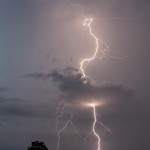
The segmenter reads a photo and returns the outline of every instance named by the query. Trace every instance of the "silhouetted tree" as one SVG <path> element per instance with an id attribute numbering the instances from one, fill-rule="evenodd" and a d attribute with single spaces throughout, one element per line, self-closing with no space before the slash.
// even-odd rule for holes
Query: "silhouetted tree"
<path id="1" fill-rule="evenodd" d="M 44 142 L 40 141 L 36 141 L 32 142 L 31 147 L 30 148 L 29 146 L 27 150 L 47 150 L 49 149 L 45 146 Z"/>

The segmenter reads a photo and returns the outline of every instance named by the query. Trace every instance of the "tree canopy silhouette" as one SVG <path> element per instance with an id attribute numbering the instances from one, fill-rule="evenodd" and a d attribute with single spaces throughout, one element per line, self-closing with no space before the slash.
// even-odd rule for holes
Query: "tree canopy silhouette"
<path id="1" fill-rule="evenodd" d="M 44 142 L 40 141 L 36 141 L 32 142 L 31 147 L 30 148 L 29 146 L 27 150 L 47 150 L 49 149 L 45 146 Z"/>

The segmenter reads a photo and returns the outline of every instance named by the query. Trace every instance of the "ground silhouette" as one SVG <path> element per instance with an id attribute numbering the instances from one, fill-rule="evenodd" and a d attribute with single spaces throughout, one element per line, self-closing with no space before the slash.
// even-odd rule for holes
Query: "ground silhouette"
<path id="1" fill-rule="evenodd" d="M 49 149 L 45 146 L 44 142 L 40 141 L 35 141 L 31 143 L 31 147 L 30 148 L 29 146 L 27 150 L 47 150 Z"/>

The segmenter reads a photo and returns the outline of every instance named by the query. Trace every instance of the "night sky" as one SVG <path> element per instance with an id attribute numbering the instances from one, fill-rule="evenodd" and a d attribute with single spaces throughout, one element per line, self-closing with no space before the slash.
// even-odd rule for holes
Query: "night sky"
<path id="1" fill-rule="evenodd" d="M 61 135 L 61 138 L 59 150 L 80 150 L 84 149 L 89 150 L 96 150 L 96 138 L 91 134 L 84 143 L 84 139 L 90 131 L 93 121 L 93 116 L 91 107 L 85 107 L 85 104 L 94 101 L 101 103 L 102 105 L 96 107 L 97 117 L 107 128 L 98 124 L 96 126 L 96 130 L 99 134 L 101 138 L 101 144 L 102 150 L 149 150 L 150 146 L 150 133 L 149 129 L 150 125 L 150 92 L 149 88 L 150 82 L 150 58 L 149 60 L 150 52 L 150 0 L 45 0 L 1 0 L 0 3 L 0 150 L 26 150 L 32 141 L 42 140 L 50 150 L 55 150 L 57 142 L 56 123 L 56 109 L 59 103 L 63 101 L 68 104 L 64 112 L 64 116 L 59 121 L 59 128 L 62 128 L 72 114 L 72 122 L 78 131 L 78 135 L 74 130 L 70 124 Z M 93 61 L 89 63 L 85 69 L 87 79 L 82 78 L 80 67 L 80 63 L 83 59 L 92 55 L 95 44 L 88 31 L 83 25 L 82 10 L 83 7 L 83 17 L 93 17 L 92 28 L 97 37 L 106 42 L 109 47 L 109 55 L 114 57 L 106 57 L 102 59 L 97 58 Z"/>

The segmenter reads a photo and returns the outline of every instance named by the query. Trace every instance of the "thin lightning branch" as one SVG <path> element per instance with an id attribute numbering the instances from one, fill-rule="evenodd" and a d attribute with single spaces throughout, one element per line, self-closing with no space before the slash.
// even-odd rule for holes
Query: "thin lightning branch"
<path id="1" fill-rule="evenodd" d="M 65 103 L 62 107 L 61 109 L 61 106 L 63 102 L 64 104 L 63 100 L 62 102 L 58 104 L 58 106 L 56 110 L 56 116 L 57 114 L 56 121 L 56 131 L 58 136 L 57 147 L 56 145 L 56 150 L 58 150 L 60 145 L 60 141 L 61 137 L 60 136 L 63 131 L 65 130 L 63 129 L 66 129 L 69 123 L 70 123 L 70 124 L 74 130 L 77 135 L 80 136 L 78 131 L 75 126 L 71 120 L 73 116 L 72 114 L 71 116 L 62 128 L 58 130 L 59 119 L 62 117 L 63 117 L 64 113 L 64 111 L 67 105 L 69 104 Z M 60 115 L 59 113 L 60 110 Z"/>
<path id="2" fill-rule="evenodd" d="M 63 105 L 62 110 L 61 107 L 61 103 L 65 102 L 63 100 L 60 104 L 59 102 L 58 108 L 56 110 L 56 116 L 57 114 L 56 121 L 56 131 L 58 131 L 58 129 L 59 119 L 63 116 L 64 112 L 65 109 L 68 104 L 64 104 L 64 107 Z M 70 121 L 70 123 L 76 134 L 79 136 L 79 133 L 72 121 Z M 60 110 L 60 108 L 61 110 L 60 115 L 58 115 L 58 111 Z"/>
<path id="3" fill-rule="evenodd" d="M 129 56 L 120 57 L 114 56 L 110 54 L 107 54 L 107 56 L 115 59 L 121 60 L 127 58 Z"/>
<path id="4" fill-rule="evenodd" d="M 106 125 L 99 121 L 96 122 L 101 125 L 107 132 L 111 133 L 111 129 L 106 126 Z"/>
<path id="5" fill-rule="evenodd" d="M 84 15 L 83 6 L 79 4 L 73 3 L 70 1 L 66 0 L 66 2 L 68 2 L 71 6 L 75 6 L 81 9 L 81 18 L 84 18 Z"/>
<path id="6" fill-rule="evenodd" d="M 68 124 L 71 122 L 72 116 L 72 114 L 70 118 L 65 124 L 64 127 L 59 130 L 58 133 L 58 139 L 57 143 L 56 150 L 58 150 L 60 145 L 60 136 L 62 132 L 63 132 L 66 127 L 67 129 Z"/>
<path id="7" fill-rule="evenodd" d="M 84 144 L 86 140 L 87 140 L 90 135 L 90 133 L 91 135 L 93 131 L 91 130 L 86 136 L 83 142 L 83 144 Z"/>
<path id="8" fill-rule="evenodd" d="M 62 102 L 58 103 L 58 107 L 56 109 L 56 114 L 57 116 L 59 112 L 62 104 L 64 103 L 64 101 L 60 101 Z"/>
<path id="9" fill-rule="evenodd" d="M 72 121 L 70 121 L 70 123 L 75 132 L 78 136 L 80 136 L 78 131 Z"/>
<path id="10" fill-rule="evenodd" d="M 58 110 L 59 112 L 61 105 L 60 107 L 60 103 L 56 112 L 57 115 L 56 120 L 56 131 L 58 131 L 58 127 L 59 119 L 60 118 L 63 116 L 65 107 L 68 105 L 66 104 L 65 103 L 61 110 L 60 114 L 58 116 Z"/>

